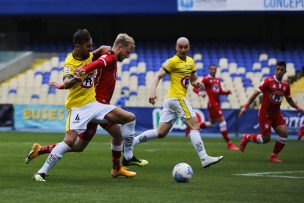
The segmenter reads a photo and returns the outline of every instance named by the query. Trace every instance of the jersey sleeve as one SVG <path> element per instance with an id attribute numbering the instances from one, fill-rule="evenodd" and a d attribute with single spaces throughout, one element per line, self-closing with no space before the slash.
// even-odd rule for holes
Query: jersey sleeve
<path id="1" fill-rule="evenodd" d="M 74 75 L 74 71 L 75 67 L 71 64 L 67 63 L 64 64 L 63 73 L 63 79 L 67 77 L 72 76 Z"/>
<path id="2" fill-rule="evenodd" d="M 84 66 L 83 68 L 86 72 L 87 73 L 92 71 L 98 69 L 104 68 L 111 65 L 116 62 L 116 58 L 114 54 L 103 54 L 103 55 L 93 62 Z"/>
<path id="3" fill-rule="evenodd" d="M 257 89 L 259 92 L 263 92 L 267 89 L 268 81 L 267 79 L 264 79 L 259 85 Z"/>
<path id="4" fill-rule="evenodd" d="M 167 59 L 162 66 L 163 69 L 168 73 L 172 72 L 174 67 L 174 63 L 173 60 L 169 59 Z"/>
<path id="5" fill-rule="evenodd" d="M 209 81 L 207 77 L 203 77 L 202 80 L 203 84 L 206 86 L 210 85 L 209 84 Z"/>

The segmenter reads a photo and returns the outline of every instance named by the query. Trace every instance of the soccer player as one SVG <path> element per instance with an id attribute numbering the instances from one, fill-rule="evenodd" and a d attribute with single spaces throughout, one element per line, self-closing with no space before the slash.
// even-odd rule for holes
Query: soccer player
<path id="1" fill-rule="evenodd" d="M 108 63 L 102 70 L 98 69 L 94 82 L 95 86 L 96 98 L 97 101 L 104 104 L 109 104 L 113 94 L 115 88 L 117 72 L 117 65 L 116 61 L 119 57 L 120 62 L 128 56 L 128 55 L 121 57 L 122 52 L 126 49 L 117 49 L 117 45 L 121 43 L 125 43 L 129 41 L 129 43 L 133 42 L 132 38 L 125 34 L 121 34 L 116 38 L 118 39 L 112 51 L 110 52 L 103 52 L 102 55 L 103 57 L 114 54 L 116 58 L 115 62 Z M 121 139 L 117 135 L 122 135 L 124 150 L 122 164 L 125 166 L 135 165 L 138 166 L 146 166 L 149 162 L 145 160 L 140 160 L 136 158 L 133 154 L 133 142 L 135 131 L 135 120 L 132 120 L 134 115 L 128 112 L 125 114 L 130 114 L 129 116 L 131 124 L 129 123 L 122 125 L 122 133 L 118 124 L 103 121 L 103 123 L 99 123 L 100 126 L 104 128 L 107 132 L 113 136 L 113 142 L 120 143 Z M 75 143 L 70 151 L 77 152 L 82 152 L 95 134 L 97 129 L 98 124 L 95 122 L 90 122 L 87 126 L 86 131 L 78 136 L 76 144 Z M 42 146 L 37 143 L 35 143 L 26 159 L 26 163 L 37 157 L 42 154 L 49 153 L 53 150 L 51 149 L 57 145 L 55 144 L 51 144 L 46 146 Z M 51 82 L 50 85 L 55 87 L 59 89 L 64 89 L 63 85 L 55 82 Z M 98 67 L 100 64 L 96 62 L 94 66 Z M 131 126 L 131 134 L 129 129 Z"/>
<path id="2" fill-rule="evenodd" d="M 303 124 L 300 128 L 300 130 L 298 134 L 297 135 L 299 142 L 301 140 L 303 135 L 304 135 L 304 126 Z"/>
<path id="3" fill-rule="evenodd" d="M 156 103 L 157 98 L 156 93 L 156 89 L 160 80 L 167 74 L 169 75 L 171 83 L 167 97 L 164 101 L 158 128 L 146 131 L 134 138 L 134 145 L 153 139 L 160 138 L 164 138 L 169 133 L 175 122 L 178 116 L 190 129 L 190 135 L 191 141 L 201 161 L 202 166 L 206 167 L 219 162 L 223 159 L 223 156 L 215 157 L 208 156 L 207 154 L 202 140 L 200 134 L 196 116 L 190 104 L 186 99 L 187 90 L 189 83 L 198 88 L 202 87 L 203 83 L 197 78 L 194 60 L 191 57 L 187 56 L 190 46 L 188 39 L 184 37 L 180 37 L 176 43 L 176 55 L 166 61 L 163 66 L 159 71 L 153 83 L 149 99 L 149 103 L 153 105 Z"/>
<path id="4" fill-rule="evenodd" d="M 56 145 L 52 150 L 44 164 L 32 178 L 36 181 L 45 181 L 45 178 L 49 170 L 55 166 L 65 153 L 72 149 L 78 136 L 85 132 L 88 123 L 92 120 L 100 121 L 105 119 L 110 123 L 126 124 L 131 120 L 135 121 L 135 116 L 121 109 L 111 105 L 100 103 L 96 101 L 93 79 L 94 72 L 91 68 L 93 63 L 99 63 L 100 60 L 103 65 L 99 65 L 103 68 L 108 64 L 116 62 L 116 57 L 113 53 L 110 55 L 102 55 L 99 59 L 92 63 L 93 54 L 91 53 L 92 47 L 92 39 L 89 33 L 86 29 L 79 29 L 74 35 L 74 49 L 72 53 L 68 55 L 65 61 L 63 79 L 65 89 L 69 89 L 69 93 L 65 105 L 68 110 L 68 117 L 66 123 L 66 134 L 64 140 Z M 111 172 L 113 177 L 121 175 L 128 177 L 132 177 L 136 175 L 136 173 L 131 171 L 127 171 L 126 168 L 120 166 L 120 159 L 122 147 L 122 143 L 112 143 L 111 148 L 114 156 L 113 165 Z M 116 38 L 114 45 L 118 49 L 123 50 L 117 59 L 118 60 L 122 60 L 127 57 L 134 47 L 134 43 L 128 43 L 127 48 L 125 43 L 117 43 L 121 38 Z M 86 66 L 85 73 L 79 74 L 76 68 Z M 129 132 L 131 133 L 131 128 L 129 128 Z"/>
<path id="5" fill-rule="evenodd" d="M 244 152 L 246 146 L 248 142 L 253 142 L 259 144 L 265 144 L 269 142 L 271 133 L 271 127 L 275 130 L 278 135 L 273 151 L 269 158 L 270 162 L 279 163 L 284 162 L 278 158 L 278 154 L 281 152 L 285 145 L 288 135 L 285 121 L 281 113 L 280 106 L 284 96 L 289 104 L 297 110 L 304 113 L 303 109 L 300 108 L 293 100 L 290 94 L 290 87 L 288 83 L 284 81 L 282 81 L 283 77 L 286 72 L 286 64 L 283 60 L 276 63 L 275 75 L 264 79 L 261 83 L 258 88 L 250 97 L 247 103 L 242 107 L 240 112 L 240 116 L 243 115 L 250 105 L 256 98 L 260 93 L 263 93 L 263 98 L 261 107 L 259 113 L 258 118 L 261 134 L 244 134 L 241 139 L 240 144 L 240 151 Z"/>
<path id="6" fill-rule="evenodd" d="M 200 128 L 213 127 L 214 124 L 219 123 L 220 129 L 220 131 L 224 139 L 227 144 L 227 148 L 231 150 L 239 150 L 239 148 L 230 140 L 227 129 L 227 125 L 220 106 L 220 101 L 219 96 L 222 95 L 227 95 L 231 94 L 231 91 L 227 90 L 229 91 L 222 90 L 220 80 L 221 79 L 216 77 L 217 68 L 214 64 L 209 67 L 209 75 L 205 76 L 202 80 L 203 83 L 208 96 L 209 101 L 208 104 L 208 110 L 210 122 L 207 121 L 199 123 L 200 127 Z M 199 89 L 195 87 L 194 86 L 193 91 L 200 96 L 205 96 L 205 94 L 201 93 Z M 190 130 L 187 126 L 186 132 L 186 136 L 188 136 L 190 132 Z"/>

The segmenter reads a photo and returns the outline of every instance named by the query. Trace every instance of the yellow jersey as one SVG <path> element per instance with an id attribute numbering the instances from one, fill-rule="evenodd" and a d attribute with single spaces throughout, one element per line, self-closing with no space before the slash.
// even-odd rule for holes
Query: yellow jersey
<path id="1" fill-rule="evenodd" d="M 167 98 L 186 98 L 187 89 L 190 82 L 190 77 L 192 73 L 196 71 L 195 66 L 194 60 L 190 57 L 186 56 L 186 61 L 182 60 L 179 56 L 175 55 L 175 56 L 169 59 L 163 64 L 163 68 L 169 75 L 171 81 L 169 90 L 167 96 Z"/>
<path id="2" fill-rule="evenodd" d="M 94 80 L 94 72 L 82 75 L 82 82 L 80 83 L 75 84 L 72 88 L 68 89 L 68 95 L 67 99 L 65 103 L 65 107 L 68 109 L 73 108 L 79 108 L 89 103 L 94 102 L 96 101 L 95 97 Z M 84 60 L 75 59 L 72 54 L 71 52 L 66 58 L 64 65 L 63 74 L 63 78 L 67 77 L 69 75 L 74 75 L 74 72 L 75 68 L 82 67 L 92 62 L 93 55 L 91 52 L 89 58 Z"/>

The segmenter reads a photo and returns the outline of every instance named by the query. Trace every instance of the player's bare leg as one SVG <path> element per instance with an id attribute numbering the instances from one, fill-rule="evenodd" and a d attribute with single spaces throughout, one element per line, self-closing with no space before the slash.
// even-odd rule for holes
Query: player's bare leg
<path id="1" fill-rule="evenodd" d="M 199 122 L 199 124 L 201 129 L 206 128 L 211 128 L 215 126 L 212 124 L 212 123 L 208 121 L 203 121 L 205 122 Z M 189 136 L 190 132 L 191 129 L 187 126 L 185 132 L 185 136 Z"/>
<path id="2" fill-rule="evenodd" d="M 269 158 L 270 161 L 275 163 L 279 163 L 284 162 L 278 158 L 278 154 L 282 151 L 285 145 L 286 140 L 287 142 L 288 135 L 286 125 L 280 125 L 282 126 L 278 126 L 275 130 L 279 136 L 278 137 L 275 143 L 275 145 L 272 153 Z"/>

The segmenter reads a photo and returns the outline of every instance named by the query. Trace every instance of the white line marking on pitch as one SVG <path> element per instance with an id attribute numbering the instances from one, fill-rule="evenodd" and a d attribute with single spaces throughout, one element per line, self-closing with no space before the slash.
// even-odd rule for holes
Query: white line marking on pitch
<path id="1" fill-rule="evenodd" d="M 146 151 L 150 152 L 154 152 L 158 150 L 154 149 L 146 149 Z"/>
<path id="2" fill-rule="evenodd" d="M 234 175 L 243 176 L 262 177 L 270 177 L 281 178 L 296 179 L 300 179 L 304 178 L 304 176 L 295 176 L 281 175 L 278 174 L 291 174 L 300 173 L 304 173 L 304 171 L 281 171 L 277 172 L 266 172 L 252 173 L 236 174 Z"/>

